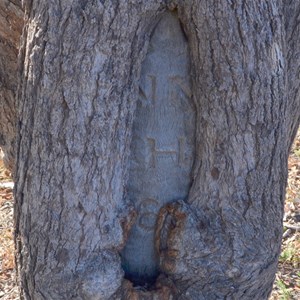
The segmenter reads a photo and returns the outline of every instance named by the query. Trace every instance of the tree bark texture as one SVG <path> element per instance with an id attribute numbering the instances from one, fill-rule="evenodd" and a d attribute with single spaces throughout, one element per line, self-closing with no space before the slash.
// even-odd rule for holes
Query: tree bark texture
<path id="1" fill-rule="evenodd" d="M 299 29 L 300 1 L 236 1 L 193 1 L 134 0 L 106 1 L 101 0 L 89 1 L 32 1 L 26 0 L 25 5 L 26 21 L 21 52 L 21 77 L 18 95 L 18 130 L 16 176 L 16 237 L 20 283 L 23 299 L 252 299 L 266 299 L 271 292 L 281 243 L 283 210 L 289 148 L 299 123 Z M 191 66 L 191 95 L 195 108 L 195 153 L 191 185 L 187 199 L 178 199 L 163 206 L 158 213 L 155 230 L 155 243 L 160 273 L 151 289 L 136 287 L 125 278 L 121 265 L 120 254 L 125 245 L 136 214 L 133 204 L 126 197 L 131 138 L 141 72 L 152 31 L 167 10 L 177 14 L 187 37 Z"/>
<path id="2" fill-rule="evenodd" d="M 19 42 L 23 26 L 23 12 L 21 8 L 21 1 L 19 0 L 12 1 L 2 0 L 0 3 L 0 147 L 2 147 L 5 153 L 5 161 L 6 165 L 9 169 L 13 169 L 15 153 L 14 152 L 14 146 L 16 134 L 15 124 L 16 118 L 15 97 L 17 90 L 18 79 L 17 64 L 17 59 L 19 48 Z"/>

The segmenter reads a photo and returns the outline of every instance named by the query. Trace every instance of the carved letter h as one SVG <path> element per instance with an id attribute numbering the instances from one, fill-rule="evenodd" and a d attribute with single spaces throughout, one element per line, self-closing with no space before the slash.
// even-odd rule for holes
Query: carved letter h
<path id="1" fill-rule="evenodd" d="M 148 142 L 150 149 L 151 154 L 149 162 L 149 166 L 152 168 L 156 168 L 157 164 L 157 157 L 160 156 L 167 156 L 176 157 L 176 163 L 180 166 L 184 164 L 184 139 L 182 138 L 178 138 L 178 150 L 172 149 L 167 150 L 157 149 L 156 144 L 156 140 L 153 138 L 148 138 Z"/>

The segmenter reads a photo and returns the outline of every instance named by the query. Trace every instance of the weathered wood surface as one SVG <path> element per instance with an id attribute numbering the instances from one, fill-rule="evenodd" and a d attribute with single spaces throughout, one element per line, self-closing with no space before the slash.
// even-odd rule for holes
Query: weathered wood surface
<path id="1" fill-rule="evenodd" d="M 160 0 L 128 1 L 33 1 L 25 0 L 26 22 L 20 60 L 21 75 L 18 96 L 18 131 L 16 178 L 16 236 L 21 289 L 25 299 L 266 299 L 272 287 L 280 246 L 288 151 L 293 136 L 299 124 L 299 10 L 299 1 L 201 1 L 166 1 Z M 195 105 L 195 159 L 192 171 L 192 184 L 187 200 L 168 203 L 159 212 L 155 232 L 160 274 L 152 290 L 146 291 L 135 288 L 124 278 L 120 256 L 134 220 L 134 207 L 125 195 L 130 175 L 129 163 L 134 115 L 139 93 L 139 81 L 151 34 L 160 17 L 168 10 L 176 10 L 187 37 L 191 63 L 191 91 Z"/>
<path id="2" fill-rule="evenodd" d="M 123 259 L 123 266 L 127 277 L 140 284 L 148 281 L 152 282 L 159 273 L 159 258 L 155 246 L 154 232 L 159 211 L 161 207 L 172 201 L 187 198 L 191 182 L 191 171 L 194 159 L 195 147 L 195 108 L 191 99 L 190 68 L 188 45 L 176 14 L 169 13 L 162 16 L 151 37 L 146 57 L 143 61 L 139 88 L 140 92 L 133 124 L 128 184 L 126 197 L 133 202 L 137 213 L 137 219 L 129 235 L 125 248 L 122 253 Z"/>

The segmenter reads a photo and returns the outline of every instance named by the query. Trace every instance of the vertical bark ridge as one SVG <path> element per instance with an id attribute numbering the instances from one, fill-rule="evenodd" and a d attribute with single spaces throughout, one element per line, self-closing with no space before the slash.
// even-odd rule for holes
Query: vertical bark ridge
<path id="1" fill-rule="evenodd" d="M 13 1 L 3 0 L 0 4 L 0 100 L 0 145 L 5 154 L 4 161 L 7 167 L 12 171 L 14 167 L 15 149 L 15 142 L 16 130 L 15 126 L 16 118 L 16 108 L 15 99 L 18 81 L 17 61 L 19 46 L 19 41 L 22 30 L 23 22 L 23 12 L 21 6 L 21 1 Z"/>
<path id="2" fill-rule="evenodd" d="M 61 299 L 108 299 L 121 284 L 123 276 L 118 252 L 124 244 L 125 228 L 129 226 L 131 209 L 128 203 L 124 203 L 124 189 L 126 177 L 126 161 L 128 156 L 132 121 L 141 62 L 146 50 L 146 43 L 154 20 L 162 9 L 161 1 L 151 1 L 144 5 L 124 2 L 91 2 L 87 3 L 58 1 L 54 3 L 33 3 L 27 6 L 28 25 L 23 52 L 24 67 L 21 85 L 19 107 L 20 128 L 16 196 L 21 201 L 17 203 L 16 216 L 18 220 L 17 238 L 22 249 L 19 257 L 22 289 L 25 298 Z M 147 18 L 141 18 L 143 10 Z"/>
<path id="3" fill-rule="evenodd" d="M 246 299 L 265 299 L 271 290 L 280 244 L 284 195 L 284 185 L 278 182 L 286 182 L 287 167 L 286 169 L 287 151 L 279 145 L 289 130 L 285 122 L 288 112 L 284 109 L 285 97 L 284 47 L 281 9 L 280 2 L 257 2 L 245 5 L 236 1 L 230 3 L 201 1 L 198 6 L 194 3 L 186 4 L 184 10 L 179 10 L 186 26 L 191 46 L 192 65 L 196 68 L 193 91 L 198 110 L 197 147 L 198 154 L 195 166 L 195 176 L 188 203 L 195 209 L 194 226 L 199 222 L 202 226 L 199 232 L 202 237 L 204 246 L 193 251 L 199 243 L 196 237 L 192 241 L 191 227 L 187 216 L 181 239 L 171 247 L 179 253 L 172 270 L 177 286 L 190 295 L 186 299 L 221 299 L 223 295 Z M 186 282 L 192 282 L 195 275 L 190 271 L 195 264 L 204 272 L 198 276 L 199 281 L 190 287 Z M 192 251 L 195 258 L 189 263 L 188 256 Z M 258 276 L 258 268 L 267 270 Z M 206 237 L 206 233 L 214 238 L 210 242 Z M 210 253 L 201 259 L 201 253 Z M 243 38 L 242 47 L 237 41 Z"/>
<path id="4" fill-rule="evenodd" d="M 300 67 L 299 56 L 299 52 L 298 50 L 300 46 L 299 44 L 300 28 L 300 4 L 296 1 L 283 1 L 284 15 L 285 32 L 286 34 L 285 38 L 286 48 L 285 54 L 286 58 L 286 62 L 285 66 L 287 74 L 286 80 L 287 88 L 286 102 L 288 107 L 289 116 L 286 120 L 291 128 L 289 135 L 287 137 L 287 143 L 289 143 L 289 147 L 291 147 L 293 141 L 300 123 L 300 116 L 299 112 L 300 102 L 300 78 L 299 73 Z"/>

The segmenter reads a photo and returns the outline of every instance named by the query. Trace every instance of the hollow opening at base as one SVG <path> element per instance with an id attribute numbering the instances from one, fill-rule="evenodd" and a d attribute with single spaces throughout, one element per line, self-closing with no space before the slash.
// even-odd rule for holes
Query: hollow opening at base
<path id="1" fill-rule="evenodd" d="M 155 273 L 156 274 L 151 274 L 151 276 L 142 276 L 137 274 L 133 274 L 125 271 L 124 269 L 125 273 L 124 278 L 130 281 L 133 285 L 133 287 L 140 287 L 146 290 L 151 290 L 154 286 L 159 275 L 159 272 Z"/>

